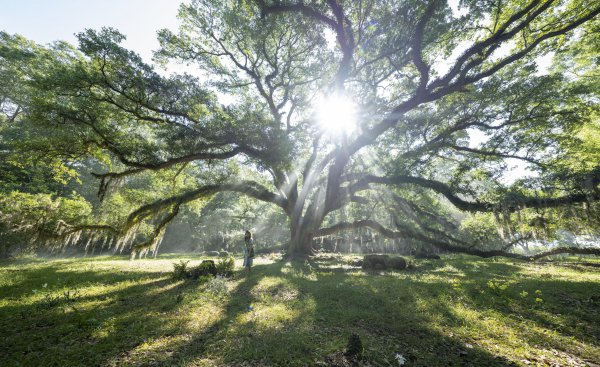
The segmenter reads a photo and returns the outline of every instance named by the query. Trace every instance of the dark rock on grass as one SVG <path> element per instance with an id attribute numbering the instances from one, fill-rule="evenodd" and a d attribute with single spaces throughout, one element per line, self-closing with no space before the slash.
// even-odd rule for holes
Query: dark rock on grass
<path id="1" fill-rule="evenodd" d="M 405 259 L 401 257 L 390 257 L 387 263 L 388 268 L 390 268 L 396 270 L 403 270 L 407 267 L 407 263 Z"/>
<path id="2" fill-rule="evenodd" d="M 383 269 L 387 268 L 386 263 L 388 261 L 389 257 L 388 255 L 374 254 L 364 255 L 363 261 L 362 268 L 366 270 L 374 269 L 377 270 L 378 268 Z"/>
<path id="3" fill-rule="evenodd" d="M 426 259 L 437 260 L 441 259 L 440 256 L 436 254 L 423 252 L 419 252 L 414 255 L 415 259 Z"/>
<path id="4" fill-rule="evenodd" d="M 345 354 L 348 358 L 358 360 L 362 359 L 363 351 L 363 346 L 360 338 L 355 332 L 349 336 L 347 347 Z"/>
<path id="5" fill-rule="evenodd" d="M 362 265 L 362 268 L 366 270 L 383 270 L 387 269 L 400 270 L 406 269 L 407 263 L 405 259 L 401 257 L 390 257 L 389 255 L 372 254 L 368 255 L 365 255 Z"/>

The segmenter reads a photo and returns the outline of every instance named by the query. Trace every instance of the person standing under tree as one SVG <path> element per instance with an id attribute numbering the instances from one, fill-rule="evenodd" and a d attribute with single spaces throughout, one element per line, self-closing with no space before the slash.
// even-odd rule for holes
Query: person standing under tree
<path id="1" fill-rule="evenodd" d="M 246 274 L 250 274 L 254 256 L 254 244 L 251 233 L 248 229 L 245 233 L 244 240 L 245 243 L 243 255 L 244 255 L 244 261 L 243 265 L 246 269 Z"/>

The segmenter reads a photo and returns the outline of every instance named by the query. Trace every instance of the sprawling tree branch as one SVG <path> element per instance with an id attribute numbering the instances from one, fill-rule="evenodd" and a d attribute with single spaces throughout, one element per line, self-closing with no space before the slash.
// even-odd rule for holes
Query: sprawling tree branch
<path id="1" fill-rule="evenodd" d="M 284 209 L 287 207 L 286 199 L 278 195 L 271 192 L 255 181 L 241 181 L 237 183 L 233 183 L 216 185 L 207 185 L 197 189 L 175 196 L 159 200 L 141 207 L 129 215 L 128 220 L 129 226 L 139 222 L 145 218 L 155 213 L 175 205 L 181 205 L 201 198 L 210 196 L 218 192 L 226 192 L 224 191 L 237 192 L 252 197 L 258 200 L 272 203 Z"/>
<path id="2" fill-rule="evenodd" d="M 350 191 L 355 192 L 368 188 L 368 184 L 374 183 L 379 184 L 393 185 L 412 184 L 430 189 L 446 197 L 453 205 L 462 210 L 469 211 L 489 212 L 495 209 L 500 209 L 510 212 L 514 212 L 526 208 L 553 208 L 576 203 L 587 202 L 591 200 L 600 200 L 600 193 L 596 192 L 586 192 L 576 193 L 559 197 L 528 197 L 524 196 L 505 202 L 494 203 L 477 201 L 473 202 L 462 199 L 456 194 L 455 190 L 446 184 L 438 181 L 411 176 L 405 176 L 401 175 L 385 177 L 371 175 L 367 175 L 352 184 Z"/>
<path id="3" fill-rule="evenodd" d="M 362 220 L 353 222 L 342 222 L 329 227 L 319 229 L 314 236 L 324 236 L 346 230 L 361 228 L 369 228 L 374 230 L 386 238 L 395 239 L 411 239 L 430 244 L 441 250 L 457 253 L 463 253 L 477 256 L 485 258 L 494 257 L 504 257 L 522 260 L 537 260 L 541 258 L 553 255 L 566 253 L 571 254 L 596 255 L 600 255 L 600 248 L 581 247 L 561 247 L 531 255 L 524 255 L 508 252 L 501 250 L 480 250 L 473 247 L 469 247 L 454 245 L 425 235 L 406 228 L 400 228 L 396 231 L 388 229 L 376 221 L 370 220 Z"/>

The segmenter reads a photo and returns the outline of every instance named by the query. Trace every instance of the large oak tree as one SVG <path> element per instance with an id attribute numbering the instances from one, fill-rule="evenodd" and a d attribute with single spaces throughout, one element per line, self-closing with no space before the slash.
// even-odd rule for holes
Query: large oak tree
<path id="1" fill-rule="evenodd" d="M 14 35 L 2 34 L 1 77 L 11 81 L 2 88 L 3 124 L 28 124 L 36 128 L 45 147 L 36 151 L 73 159 L 91 155 L 112 162 L 104 172 L 93 172 L 100 182 L 99 196 L 103 197 L 135 175 L 173 171 L 194 178 L 170 194 L 141 205 L 120 225 L 64 225 L 58 230 L 63 236 L 90 230 L 117 238 L 116 247 L 131 246 L 136 254 L 155 249 L 168 224 L 183 206 L 221 192 L 236 192 L 278 206 L 288 218 L 290 234 L 288 253 L 296 257 L 311 254 L 313 238 L 348 229 L 367 227 L 389 237 L 421 242 L 443 249 L 468 252 L 484 256 L 507 254 L 510 246 L 529 235 L 508 230 L 498 248 L 485 252 L 457 221 L 460 212 L 494 213 L 499 224 L 532 210 L 554 210 L 585 207 L 594 226 L 598 217 L 600 170 L 593 138 L 580 132 L 597 129 L 599 22 L 600 7 L 594 0 L 462 1 L 458 10 L 441 1 L 244 1 L 198 0 L 180 6 L 180 31 L 159 31 L 160 48 L 154 58 L 172 69 L 178 65 L 194 68 L 196 77 L 185 73 L 166 76 L 120 45 L 124 37 L 112 28 L 80 33 L 78 50 L 63 43 L 43 48 Z M 331 133 L 315 108 L 319 100 L 332 101 L 334 96 L 354 103 L 356 124 Z M 516 160 L 526 163 L 537 175 L 510 185 L 504 180 L 507 164 Z M 329 224 L 331 214 L 350 206 L 366 217 Z M 373 202 L 384 203 L 391 215 L 387 224 L 368 216 Z M 554 63 L 549 73 L 537 72 L 540 57 L 554 55 Z M 530 220 L 532 226 L 549 226 L 543 212 Z M 153 227 L 147 236 L 135 236 L 141 223 Z"/>

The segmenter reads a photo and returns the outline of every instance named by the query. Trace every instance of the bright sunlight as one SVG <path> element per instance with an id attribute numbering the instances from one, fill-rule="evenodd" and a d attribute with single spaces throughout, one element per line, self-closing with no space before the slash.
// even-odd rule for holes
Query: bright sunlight
<path id="1" fill-rule="evenodd" d="M 350 134 L 355 130 L 357 125 L 356 116 L 356 107 L 354 103 L 344 95 L 335 94 L 325 98 L 316 104 L 316 114 L 317 122 L 322 130 L 328 135 L 335 135 Z"/>

